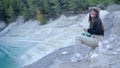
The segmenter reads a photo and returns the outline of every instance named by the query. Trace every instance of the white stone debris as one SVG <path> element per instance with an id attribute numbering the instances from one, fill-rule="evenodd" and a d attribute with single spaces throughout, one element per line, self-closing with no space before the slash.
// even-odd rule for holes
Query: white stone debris
<path id="1" fill-rule="evenodd" d="M 65 51 L 61 53 L 64 55 L 69 54 L 67 53 L 69 52 Z"/>
<path id="2" fill-rule="evenodd" d="M 108 44 L 109 43 L 108 40 L 104 40 L 102 43 L 104 44 Z"/>
<path id="3" fill-rule="evenodd" d="M 112 55 L 117 55 L 118 53 L 117 52 L 113 52 L 113 53 L 110 54 Z"/>
<path id="4" fill-rule="evenodd" d="M 120 52 L 120 49 L 117 49 L 117 52 Z"/>
<path id="5" fill-rule="evenodd" d="M 106 47 L 108 50 L 112 50 L 114 48 L 109 44 L 107 44 Z"/>
<path id="6" fill-rule="evenodd" d="M 99 56 L 97 53 L 93 53 L 90 57 L 91 59 L 95 58 Z"/>

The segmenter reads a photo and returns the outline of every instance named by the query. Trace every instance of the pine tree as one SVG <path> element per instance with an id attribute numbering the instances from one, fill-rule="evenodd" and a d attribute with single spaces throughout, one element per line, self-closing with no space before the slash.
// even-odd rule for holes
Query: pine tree
<path id="1" fill-rule="evenodd" d="M 0 3 L 0 20 L 3 20 L 3 17 L 5 17 L 4 14 L 4 8 L 1 0 Z"/>
<path id="2" fill-rule="evenodd" d="M 36 4 L 36 0 L 27 0 L 28 8 L 29 6 L 28 10 L 30 13 L 30 17 L 33 17 L 35 14 Z"/>
<path id="3" fill-rule="evenodd" d="M 0 0 L 0 20 L 11 22 L 15 20 L 15 17 L 16 19 L 18 15 L 23 15 L 26 21 L 27 20 L 31 18 L 32 19 L 36 18 L 36 16 L 37 14 L 39 19 L 39 15 L 42 16 L 43 19 L 45 15 L 46 18 L 54 17 L 52 18 L 56 18 L 56 16 L 60 16 L 62 13 L 63 12 L 74 11 L 74 13 L 80 13 L 82 11 L 88 10 L 86 9 L 90 6 L 95 6 L 101 4 L 103 4 L 105 8 L 108 4 L 115 3 L 120 4 L 120 1 L 118 0 Z M 41 11 L 37 11 L 38 7 L 40 10 Z"/>
<path id="4" fill-rule="evenodd" d="M 53 10 L 51 10 L 55 12 L 54 13 L 58 16 L 60 16 L 61 8 L 59 3 L 58 0 L 51 0 L 50 2 L 53 4 L 52 7 Z"/>
<path id="5" fill-rule="evenodd" d="M 43 26 L 46 22 L 46 21 L 39 9 L 37 9 L 36 12 L 36 19 L 40 21 Z"/>
<path id="6" fill-rule="evenodd" d="M 42 0 L 42 5 L 44 6 L 42 6 L 44 11 L 46 12 L 44 13 L 49 13 L 50 11 L 50 6 L 48 0 Z"/>
<path id="7" fill-rule="evenodd" d="M 15 17 L 14 16 L 14 10 L 12 6 L 9 6 L 8 10 L 8 14 L 9 18 L 7 18 L 9 22 L 12 22 L 13 21 Z"/>
<path id="8" fill-rule="evenodd" d="M 91 6 L 95 6 L 99 4 L 107 4 L 105 5 L 112 3 L 114 3 L 114 0 L 88 0 L 89 5 Z M 115 1 L 116 1 L 117 0 L 115 0 Z"/>
<path id="9" fill-rule="evenodd" d="M 27 7 L 25 5 L 22 10 L 22 15 L 24 16 L 25 20 L 28 20 L 30 16 L 30 14 Z"/>
<path id="10" fill-rule="evenodd" d="M 120 4 L 120 0 L 116 0 L 115 3 Z"/>

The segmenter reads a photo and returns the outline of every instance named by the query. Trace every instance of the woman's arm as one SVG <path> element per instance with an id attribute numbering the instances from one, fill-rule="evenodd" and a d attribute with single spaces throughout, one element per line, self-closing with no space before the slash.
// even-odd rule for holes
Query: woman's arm
<path id="1" fill-rule="evenodd" d="M 102 28 L 100 22 L 101 21 L 96 20 L 93 25 L 93 28 L 88 29 L 88 32 L 92 34 L 102 35 L 103 33 Z"/>

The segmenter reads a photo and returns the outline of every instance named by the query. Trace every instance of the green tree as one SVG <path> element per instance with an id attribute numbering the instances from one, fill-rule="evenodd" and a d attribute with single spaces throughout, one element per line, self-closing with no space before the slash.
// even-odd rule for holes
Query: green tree
<path id="1" fill-rule="evenodd" d="M 12 6 L 9 6 L 8 11 L 9 12 L 7 12 L 9 17 L 7 18 L 9 22 L 12 22 L 13 21 L 15 17 L 14 16 L 14 11 Z"/>
<path id="2" fill-rule="evenodd" d="M 120 4 L 120 0 L 114 0 L 115 3 Z"/>
<path id="3" fill-rule="evenodd" d="M 37 10 L 36 5 L 36 0 L 27 0 L 27 3 L 29 8 L 28 9 L 30 13 L 30 18 L 33 17 L 34 17 L 35 13 L 36 8 Z"/>
<path id="4" fill-rule="evenodd" d="M 43 26 L 46 22 L 46 21 L 44 17 L 38 8 L 36 11 L 36 19 L 40 21 Z"/>
<path id="5" fill-rule="evenodd" d="M 68 6 L 69 10 L 72 10 L 73 11 L 76 5 L 76 0 L 69 0 L 68 3 L 69 5 Z"/>
<path id="6" fill-rule="evenodd" d="M 101 3 L 106 4 L 114 3 L 114 0 L 88 0 L 89 5 L 91 6 L 95 6 Z"/>
<path id="7" fill-rule="evenodd" d="M 51 6 L 55 14 L 58 16 L 60 15 L 61 8 L 60 7 L 58 0 L 51 0 L 50 2 L 54 5 Z"/>
<path id="8" fill-rule="evenodd" d="M 44 11 L 45 14 L 48 14 L 50 12 L 50 8 L 49 1 L 47 0 L 42 0 L 42 6 L 41 6 L 43 11 Z"/>
<path id="9" fill-rule="evenodd" d="M 0 20 L 4 20 L 5 14 L 4 7 L 2 1 L 0 1 Z"/>
<path id="10" fill-rule="evenodd" d="M 55 17 L 53 18 L 55 18 L 59 16 L 63 13 L 65 13 L 69 11 L 73 11 L 75 13 L 80 13 L 82 11 L 86 11 L 89 6 L 96 6 L 100 4 L 105 5 L 105 6 L 111 4 L 111 3 L 115 3 L 120 4 L 120 0 L 0 0 L 0 20 L 11 22 L 15 20 L 15 17 L 16 19 L 18 15 L 23 15 L 26 21 L 27 20 L 31 18 L 32 19 L 36 18 L 36 13 L 38 16 L 39 17 L 40 14 L 43 16 L 45 16 L 45 18 Z M 40 13 L 38 12 L 37 9 L 40 9 Z"/>
<path id="11" fill-rule="evenodd" d="M 24 16 L 25 20 L 28 20 L 30 16 L 30 14 L 27 7 L 25 5 L 22 10 L 22 15 Z"/>

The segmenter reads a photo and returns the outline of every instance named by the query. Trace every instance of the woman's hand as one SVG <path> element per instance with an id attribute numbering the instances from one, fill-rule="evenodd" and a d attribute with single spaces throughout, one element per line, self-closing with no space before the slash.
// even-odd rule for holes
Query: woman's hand
<path id="1" fill-rule="evenodd" d="M 86 32 L 88 32 L 88 29 L 86 28 L 83 30 Z"/>

